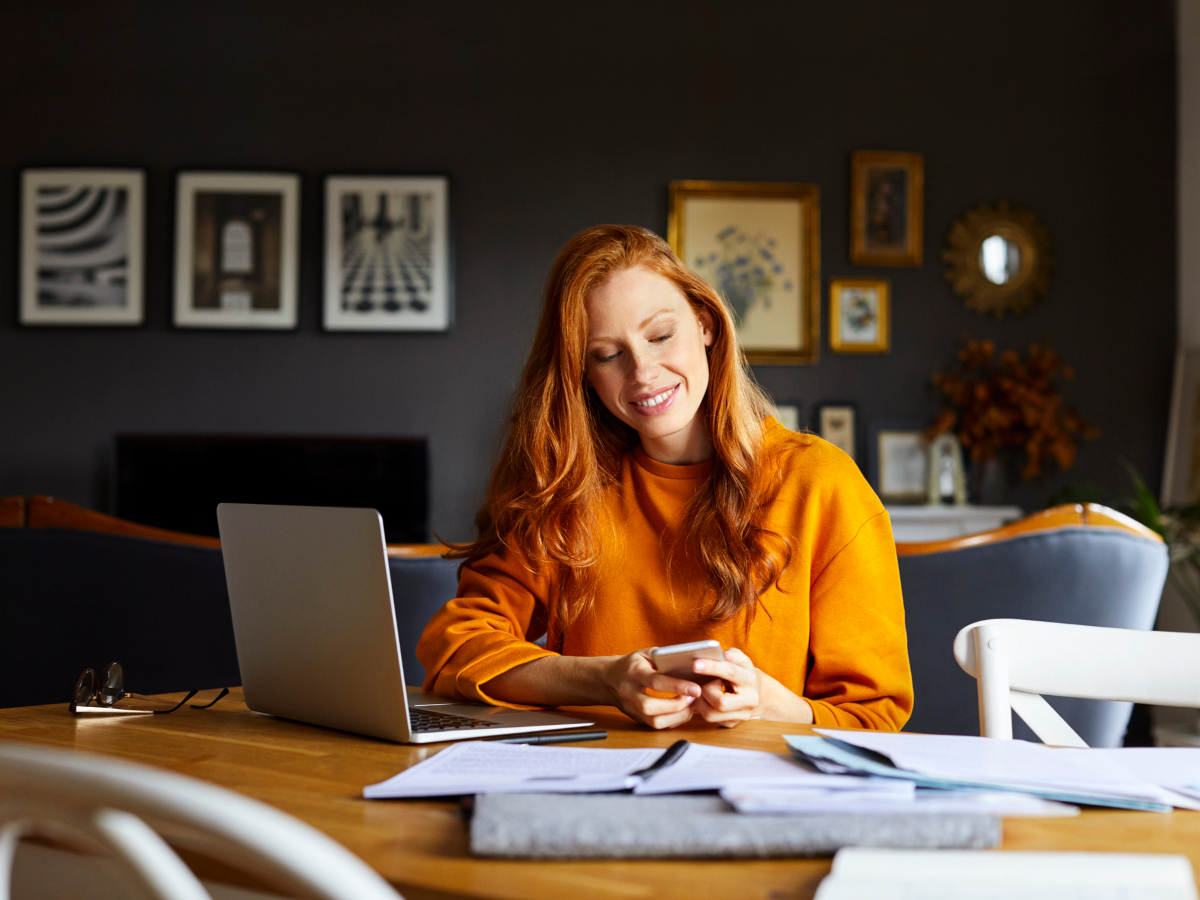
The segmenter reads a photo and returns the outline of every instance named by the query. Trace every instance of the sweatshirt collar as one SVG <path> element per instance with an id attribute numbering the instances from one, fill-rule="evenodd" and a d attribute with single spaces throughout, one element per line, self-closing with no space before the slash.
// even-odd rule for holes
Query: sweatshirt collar
<path id="1" fill-rule="evenodd" d="M 701 479 L 708 475 L 712 467 L 712 459 L 689 465 L 671 465 L 654 460 L 647 455 L 640 444 L 633 449 L 634 459 L 639 466 L 650 473 L 657 476 L 670 479 Z"/>

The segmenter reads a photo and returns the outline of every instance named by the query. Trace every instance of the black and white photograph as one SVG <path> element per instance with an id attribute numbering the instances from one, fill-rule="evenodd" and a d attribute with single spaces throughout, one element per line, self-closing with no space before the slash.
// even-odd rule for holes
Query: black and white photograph
<path id="1" fill-rule="evenodd" d="M 28 169 L 22 175 L 20 323 L 28 325 L 137 325 L 143 322 L 144 174 L 141 170 L 110 169 Z"/>
<path id="2" fill-rule="evenodd" d="M 448 178 L 434 176 L 412 177 L 337 176 L 326 180 L 324 327 L 329 330 L 413 331 L 445 331 L 451 325 L 451 295 L 448 243 Z"/>
<path id="3" fill-rule="evenodd" d="M 297 289 L 299 178 L 294 175 L 246 173 L 182 173 L 178 178 L 175 287 L 175 326 L 187 327 L 292 329 L 297 323 Z"/>

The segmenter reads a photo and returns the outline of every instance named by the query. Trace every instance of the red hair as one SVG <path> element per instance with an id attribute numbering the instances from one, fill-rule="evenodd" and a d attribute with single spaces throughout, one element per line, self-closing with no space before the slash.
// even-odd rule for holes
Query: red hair
<path id="1" fill-rule="evenodd" d="M 709 385 L 701 410 L 715 452 L 711 472 L 686 511 L 681 546 L 665 548 L 669 559 L 677 550 L 695 560 L 706 574 L 712 620 L 725 619 L 753 606 L 759 594 L 776 581 L 792 556 L 789 540 L 761 527 L 764 510 L 783 478 L 763 447 L 763 419 L 773 411 L 772 404 L 753 380 L 737 342 L 734 322 L 720 297 L 707 282 L 688 270 L 661 237 L 639 227 L 604 225 L 575 234 L 559 254 L 548 277 L 543 311 L 515 399 L 505 444 L 491 476 L 486 499 L 475 520 L 479 535 L 473 543 L 454 545 L 450 556 L 474 562 L 505 546 L 520 555 L 533 571 L 556 570 L 557 618 L 564 626 L 592 607 L 603 529 L 603 494 L 619 477 L 622 457 L 639 443 L 638 433 L 609 412 L 587 382 L 584 359 L 587 334 L 586 295 L 620 271 L 640 266 L 670 280 L 682 291 L 695 313 L 707 312 L 715 335 L 709 351 Z"/>

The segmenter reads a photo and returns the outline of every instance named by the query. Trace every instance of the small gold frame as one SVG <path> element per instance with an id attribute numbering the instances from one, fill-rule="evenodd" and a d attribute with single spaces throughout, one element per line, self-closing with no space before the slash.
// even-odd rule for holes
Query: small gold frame
<path id="1" fill-rule="evenodd" d="M 942 258 L 946 264 L 945 277 L 968 308 L 981 314 L 990 314 L 999 320 L 1007 314 L 1020 315 L 1047 292 L 1054 263 L 1052 242 L 1048 232 L 1033 212 L 1001 201 L 993 207 L 982 204 L 970 210 L 951 224 Z M 985 275 L 980 259 L 984 240 L 993 236 L 1000 236 L 1017 247 L 1019 262 L 1017 272 L 1007 284 L 995 284 Z"/>
<path id="2" fill-rule="evenodd" d="M 796 314 L 799 318 L 800 345 L 792 348 L 742 346 L 747 362 L 753 365 L 793 365 L 816 364 L 819 354 L 821 293 L 820 286 L 820 239 L 819 190 L 816 185 L 790 183 L 689 181 L 672 181 L 669 186 L 668 242 L 676 254 L 688 265 L 688 251 L 684 207 L 691 198 L 746 200 L 790 200 L 799 204 L 800 222 L 800 245 L 796 250 L 796 259 L 799 269 L 796 286 L 798 298 Z"/>
<path id="3" fill-rule="evenodd" d="M 830 282 L 829 307 L 830 350 L 841 353 L 884 353 L 890 351 L 890 283 L 885 279 L 835 279 Z M 843 305 L 848 291 L 855 290 L 876 291 L 876 340 L 867 342 L 857 340 L 843 331 Z"/>
<path id="4" fill-rule="evenodd" d="M 896 266 L 920 266 L 923 258 L 923 158 L 921 154 L 904 152 L 856 151 L 851 156 L 851 224 L 850 261 L 857 265 Z M 903 170 L 905 183 L 903 220 L 905 224 L 904 239 L 892 244 L 871 240 L 868 207 L 872 173 L 880 170 Z"/>

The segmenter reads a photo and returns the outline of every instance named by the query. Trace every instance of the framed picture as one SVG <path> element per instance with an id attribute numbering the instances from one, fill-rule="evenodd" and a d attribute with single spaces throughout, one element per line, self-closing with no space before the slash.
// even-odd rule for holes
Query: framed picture
<path id="1" fill-rule="evenodd" d="M 847 279 L 836 279 L 830 282 L 829 307 L 829 322 L 830 346 L 833 351 L 845 353 L 882 353 L 890 350 L 890 288 L 887 280 Z"/>
<path id="2" fill-rule="evenodd" d="M 851 155 L 851 225 L 850 258 L 855 265 L 918 266 L 922 263 L 923 241 L 923 159 L 919 153 L 858 151 Z"/>
<path id="3" fill-rule="evenodd" d="M 1160 502 L 1164 506 L 1186 506 L 1200 502 L 1200 349 L 1181 349 L 1177 352 Z"/>
<path id="4" fill-rule="evenodd" d="M 174 323 L 180 327 L 271 329 L 295 329 L 297 322 L 299 176 L 287 174 L 182 172 L 178 175 L 175 268 Z"/>
<path id="5" fill-rule="evenodd" d="M 857 441 L 856 410 L 854 405 L 845 403 L 828 403 L 815 406 L 813 428 L 820 437 L 847 453 L 851 458 L 857 461 Z"/>
<path id="6" fill-rule="evenodd" d="M 820 315 L 819 236 L 819 191 L 813 185 L 729 182 L 679 181 L 670 183 L 668 241 L 683 262 L 712 285 L 724 299 L 733 316 L 743 350 L 750 364 L 809 364 L 817 362 Z"/>
<path id="7" fill-rule="evenodd" d="M 28 325 L 141 325 L 144 318 L 143 274 L 144 254 L 144 174 L 141 170 L 113 169 L 27 169 L 22 174 L 20 245 L 20 291 L 19 322 Z"/>
<path id="8" fill-rule="evenodd" d="M 324 325 L 327 330 L 381 331 L 445 331 L 451 326 L 452 312 L 448 209 L 448 177 L 337 177 L 326 179 Z"/>
<path id="9" fill-rule="evenodd" d="M 873 457 L 873 480 L 878 494 L 884 502 L 925 502 L 928 490 L 928 450 L 922 429 L 900 429 L 887 426 L 873 426 L 872 431 Z"/>
<path id="10" fill-rule="evenodd" d="M 796 432 L 801 432 L 800 417 L 800 408 L 798 404 L 776 404 L 775 409 L 775 417 L 780 424 L 789 431 Z"/>

